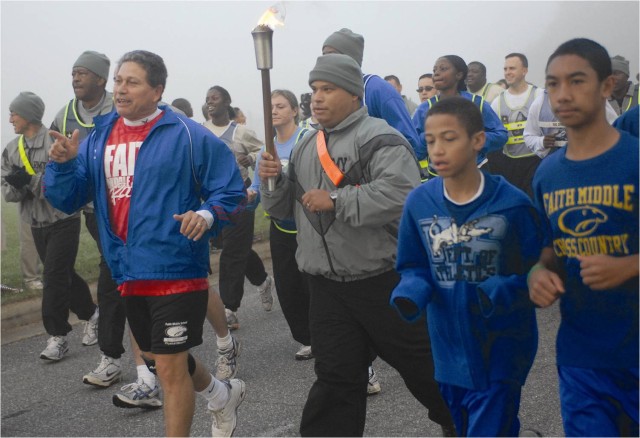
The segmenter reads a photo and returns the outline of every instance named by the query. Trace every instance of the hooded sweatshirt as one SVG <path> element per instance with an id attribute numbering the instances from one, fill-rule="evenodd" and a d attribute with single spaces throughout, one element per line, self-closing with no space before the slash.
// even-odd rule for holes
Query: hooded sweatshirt
<path id="1" fill-rule="evenodd" d="M 510 380 L 523 384 L 533 362 L 537 347 L 537 330 L 534 307 L 528 296 L 525 273 L 537 261 L 541 247 L 541 239 L 534 209 L 527 196 L 500 177 L 484 173 L 485 187 L 479 198 L 461 209 L 454 209 L 445 198 L 442 178 L 434 178 L 408 195 L 400 226 L 397 269 L 401 275 L 401 281 L 392 293 L 391 303 L 407 321 L 414 321 L 426 309 L 435 367 L 435 377 L 438 382 L 476 390 L 486 390 L 490 382 Z"/>

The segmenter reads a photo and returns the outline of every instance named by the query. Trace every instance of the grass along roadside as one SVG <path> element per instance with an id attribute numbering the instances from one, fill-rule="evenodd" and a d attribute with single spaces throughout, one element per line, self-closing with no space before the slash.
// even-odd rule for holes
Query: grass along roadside
<path id="1" fill-rule="evenodd" d="M 4 243 L 4 248 L 1 253 L 0 268 L 1 283 L 14 288 L 22 288 L 23 286 L 20 264 L 19 237 L 19 217 L 16 203 L 8 203 L 3 200 L 0 204 L 0 213 L 2 224 L 2 239 Z M 96 282 L 99 274 L 99 253 L 95 243 L 86 228 L 83 216 L 78 254 L 76 260 L 75 268 L 79 275 L 89 283 Z M 258 206 L 256 211 L 255 234 L 263 240 L 269 240 L 269 220 L 265 217 L 262 207 Z M 5 304 L 29 299 L 35 297 L 41 296 L 40 292 L 24 290 L 20 293 L 6 293 L 1 295 L 1 303 Z"/>

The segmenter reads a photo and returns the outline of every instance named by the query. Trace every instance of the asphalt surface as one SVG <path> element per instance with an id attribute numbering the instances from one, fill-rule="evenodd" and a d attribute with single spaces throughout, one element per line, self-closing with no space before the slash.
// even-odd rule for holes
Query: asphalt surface
<path id="1" fill-rule="evenodd" d="M 111 399 L 121 386 L 134 380 L 136 376 L 134 363 L 129 353 L 129 337 L 124 341 L 127 352 L 123 357 L 123 382 L 106 389 L 98 389 L 82 383 L 82 376 L 97 366 L 100 353 L 97 345 L 84 348 L 81 343 L 83 325 L 75 325 L 69 336 L 70 352 L 61 362 L 47 363 L 38 358 L 48 337 L 39 325 L 24 328 L 26 338 L 15 341 L 13 336 L 5 345 L 4 326 L 1 353 L 1 436 L 163 436 L 163 410 L 120 409 L 112 404 Z M 276 298 L 272 312 L 263 311 L 256 289 L 247 282 L 243 302 L 238 314 L 241 326 L 234 334 L 242 344 L 238 376 L 246 382 L 247 394 L 240 410 L 235 436 L 299 436 L 299 422 L 308 391 L 314 380 L 313 361 L 295 361 L 294 355 L 299 346 L 292 338 Z M 523 429 L 536 429 L 546 436 L 559 436 L 563 435 L 558 398 L 554 340 L 558 325 L 559 313 L 556 305 L 549 309 L 538 310 L 540 337 L 537 357 L 523 392 L 520 416 Z M 369 398 L 365 436 L 440 436 L 440 427 L 428 420 L 426 410 L 410 395 L 398 373 L 379 358 L 374 364 L 382 387 L 382 393 Z M 196 398 L 196 410 L 191 430 L 191 436 L 211 436 L 211 418 L 202 399 Z M 205 323 L 204 344 L 193 350 L 193 354 L 212 367 L 216 359 L 214 334 L 209 324 Z M 271 272 L 270 261 L 265 261 L 266 269 Z"/>

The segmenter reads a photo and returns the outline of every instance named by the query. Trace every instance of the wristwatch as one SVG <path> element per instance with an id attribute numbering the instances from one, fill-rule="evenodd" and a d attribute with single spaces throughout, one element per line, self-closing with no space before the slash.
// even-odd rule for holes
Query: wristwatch
<path id="1" fill-rule="evenodd" d="M 334 209 L 336 206 L 336 201 L 338 196 L 338 192 L 339 191 L 335 190 L 331 192 L 330 192 L 329 196 L 331 200 L 333 203 Z"/>

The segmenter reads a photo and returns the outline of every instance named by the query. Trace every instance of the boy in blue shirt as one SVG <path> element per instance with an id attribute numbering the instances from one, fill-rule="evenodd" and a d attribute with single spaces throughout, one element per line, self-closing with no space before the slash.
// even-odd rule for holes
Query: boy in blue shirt
<path id="1" fill-rule="evenodd" d="M 511 185 L 502 177 L 485 173 L 477 168 L 476 157 L 486 142 L 482 114 L 476 105 L 463 97 L 452 97 L 434 104 L 429 111 L 425 127 L 429 158 L 439 176 L 416 188 L 407 198 L 400 226 L 397 265 L 401 280 L 392 295 L 391 302 L 406 320 L 416 320 L 426 308 L 435 366 L 435 378 L 450 409 L 459 436 L 518 436 L 520 425 L 518 418 L 521 390 L 534 359 L 537 347 L 537 330 L 534 307 L 528 296 L 525 275 L 540 255 L 541 239 L 533 205 L 525 193 Z"/>
<path id="2" fill-rule="evenodd" d="M 528 282 L 532 301 L 541 307 L 548 307 L 560 298 L 561 322 L 556 343 L 560 396 L 564 430 L 567 436 L 638 436 L 638 219 L 638 138 L 609 126 L 605 116 L 605 104 L 614 84 L 610 59 L 605 48 L 589 39 L 574 39 L 563 44 L 550 56 L 546 69 L 546 87 L 552 109 L 566 129 L 568 145 L 543 160 L 533 179 L 535 203 L 542 216 L 547 236 L 540 260 L 530 271 Z"/>

